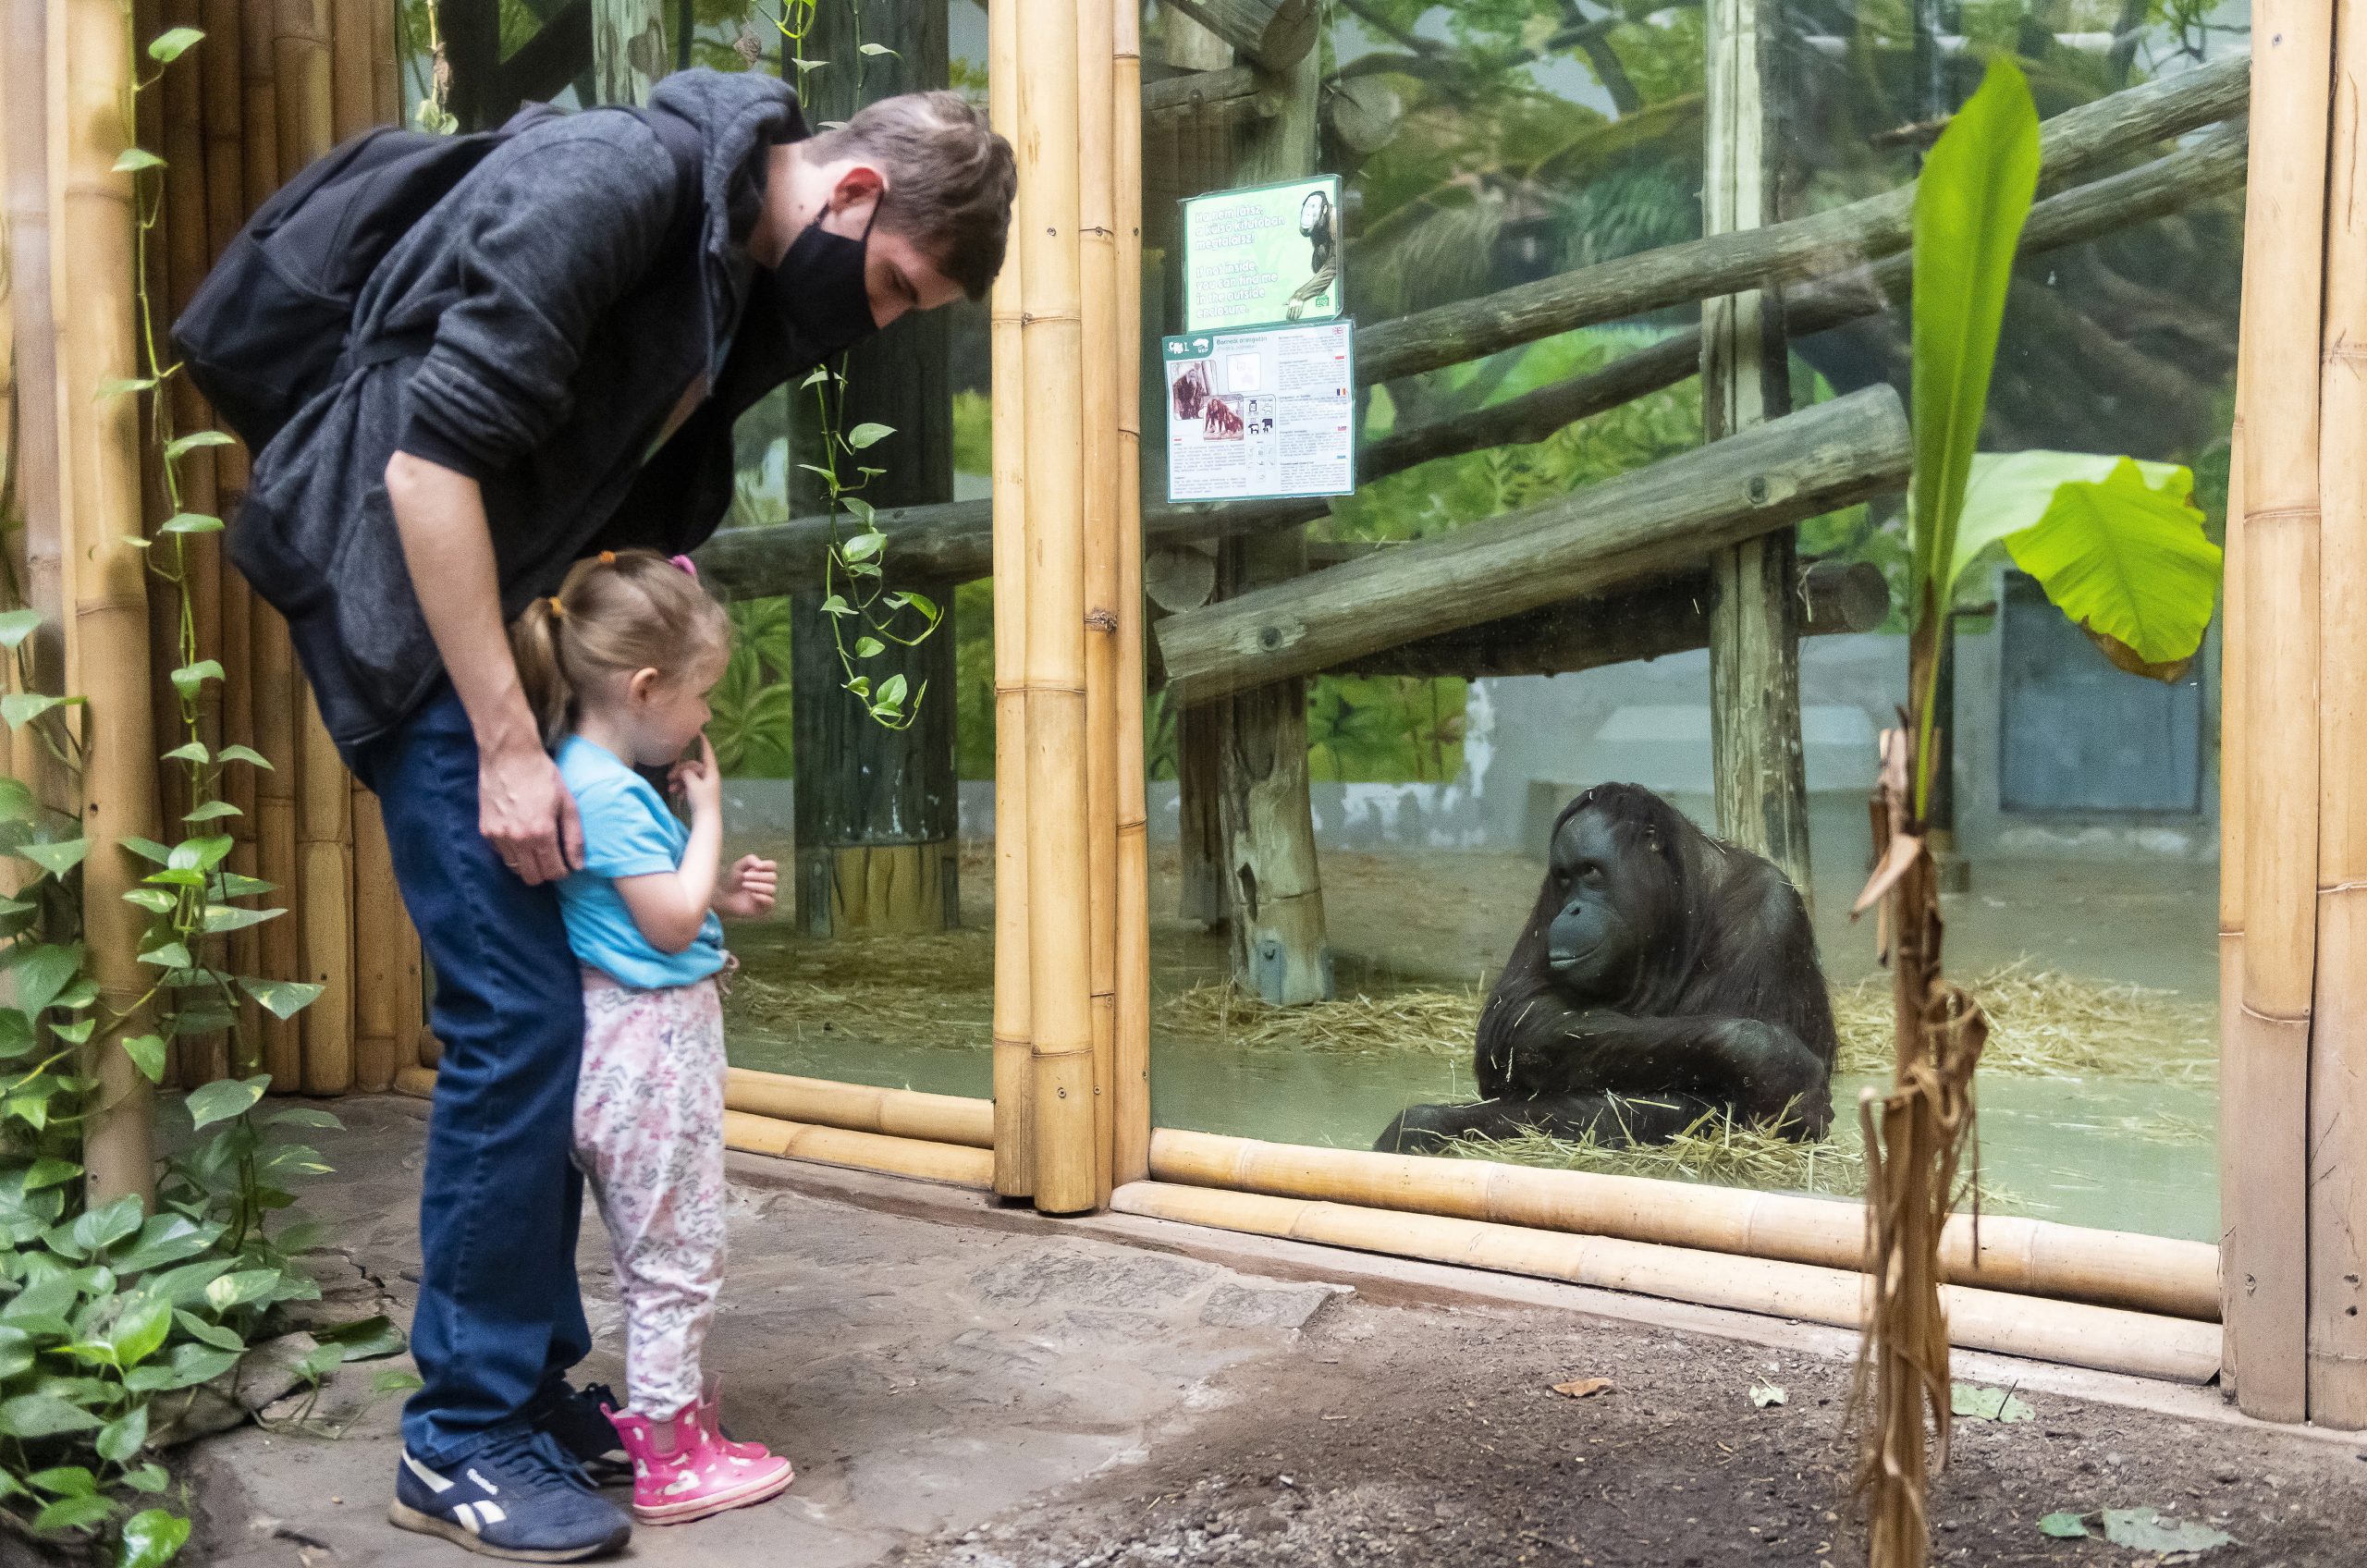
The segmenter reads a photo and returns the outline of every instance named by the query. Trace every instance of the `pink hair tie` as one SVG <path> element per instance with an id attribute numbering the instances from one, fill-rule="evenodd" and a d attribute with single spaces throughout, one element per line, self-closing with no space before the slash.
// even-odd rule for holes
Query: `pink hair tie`
<path id="1" fill-rule="evenodd" d="M 695 580 L 698 575 L 695 565 L 688 556 L 677 555 L 670 557 L 670 563 Z"/>

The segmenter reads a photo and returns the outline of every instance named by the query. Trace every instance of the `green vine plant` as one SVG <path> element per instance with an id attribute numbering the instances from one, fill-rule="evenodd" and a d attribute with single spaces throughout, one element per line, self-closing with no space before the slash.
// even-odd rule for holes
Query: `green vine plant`
<path id="1" fill-rule="evenodd" d="M 815 368 L 799 387 L 814 393 L 816 459 L 797 465 L 819 479 L 830 528 L 820 612 L 829 619 L 843 689 L 862 703 L 874 721 L 892 730 L 907 729 L 916 721 L 928 684 L 914 689 L 903 673 L 891 673 L 876 681 L 861 668 L 895 646 L 914 648 L 938 631 L 944 619 L 944 609 L 922 592 L 889 587 L 881 564 L 888 542 L 872 504 L 860 493 L 886 470 L 864 464 L 858 456 L 896 432 L 879 423 L 845 423 L 846 359 Z M 779 32 L 802 102 L 811 72 L 829 67 L 831 62 L 808 56 L 805 44 L 816 19 L 819 0 L 784 0 L 779 13 L 767 17 Z M 853 66 L 853 101 L 862 102 L 865 60 L 898 53 L 883 43 L 861 42 Z M 861 0 L 848 0 L 855 36 L 861 36 Z M 852 532 L 842 532 L 843 520 L 852 519 Z"/>
<path id="2" fill-rule="evenodd" d="M 0 778 L 0 853 L 25 867 L 0 905 L 0 965 L 11 993 L 0 1011 L 0 1530 L 47 1547 L 114 1548 L 118 1568 L 158 1568 L 181 1551 L 191 1526 L 166 1501 L 174 1483 L 155 1455 L 237 1405 L 238 1381 L 250 1349 L 282 1328 L 284 1304 L 318 1298 L 319 1284 L 293 1261 L 323 1240 L 318 1226 L 270 1222 L 294 1203 L 293 1181 L 328 1169 L 313 1147 L 282 1140 L 282 1130 L 338 1127 L 325 1110 L 259 1109 L 269 1082 L 241 1040 L 244 1002 L 290 1019 L 318 998 L 320 986 L 233 975 L 222 960 L 227 937 L 285 913 L 251 903 L 273 888 L 227 868 L 233 840 L 220 827 L 239 813 L 220 790 L 227 769 L 270 766 L 248 746 L 208 744 L 203 698 L 225 672 L 198 644 L 189 545 L 223 523 L 184 508 L 180 466 L 231 440 L 219 431 L 175 432 L 150 275 L 166 162 L 129 135 L 115 169 L 133 179 L 139 375 L 103 386 L 100 398 L 144 396 L 149 435 L 158 448 L 168 516 L 153 537 L 135 538 L 161 591 L 172 594 L 178 741 L 163 757 L 181 769 L 189 803 L 177 841 L 92 845 L 76 817 L 18 778 Z M 162 1083 L 171 1040 L 228 1035 L 239 1073 L 189 1093 L 187 1147 L 165 1165 L 153 1214 L 136 1195 L 92 1208 L 83 1195 L 80 1143 L 97 1104 L 99 1052 L 119 1048 L 152 1083 Z M 28 753 L 55 765 L 55 796 L 80 800 L 83 750 L 69 718 L 83 698 L 42 691 L 32 648 L 43 619 L 9 565 L 0 637 L 17 673 L 0 711 Z M 85 962 L 80 867 L 91 853 L 132 853 L 153 868 L 126 898 L 149 915 L 139 955 L 152 974 L 143 993 L 120 1012 L 106 1007 Z M 399 1351 L 400 1334 L 379 1317 L 320 1329 L 294 1376 L 315 1387 L 344 1361 Z M 203 35 L 177 28 L 152 40 L 122 107 L 129 134 L 137 103 Z M 24 527 L 16 484 L 18 433 L 12 410 L 0 496 L 0 529 Z M 408 1374 L 381 1374 L 377 1395 L 417 1383 Z"/>

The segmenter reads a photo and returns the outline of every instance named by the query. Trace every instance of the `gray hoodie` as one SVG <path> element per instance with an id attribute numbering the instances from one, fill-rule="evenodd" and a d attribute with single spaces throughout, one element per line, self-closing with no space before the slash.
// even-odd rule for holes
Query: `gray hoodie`
<path id="1" fill-rule="evenodd" d="M 602 108 L 543 121 L 500 145 L 396 245 L 357 301 L 350 372 L 305 406 L 261 454 L 228 542 L 234 561 L 285 617 L 330 734 L 348 753 L 401 723 L 444 674 L 401 553 L 383 475 L 399 448 L 479 480 L 495 545 L 505 619 L 552 590 L 571 562 L 597 549 L 642 545 L 685 553 L 714 532 L 733 494 L 731 423 L 767 391 L 811 362 L 776 311 L 745 312 L 756 271 L 743 246 L 760 214 L 770 146 L 806 135 L 792 92 L 769 76 L 694 70 L 666 79 L 650 108 L 686 120 L 705 147 L 702 187 L 691 207 L 674 158 L 640 115 Z M 687 387 L 705 374 L 709 398 L 656 454 L 648 451 Z"/>

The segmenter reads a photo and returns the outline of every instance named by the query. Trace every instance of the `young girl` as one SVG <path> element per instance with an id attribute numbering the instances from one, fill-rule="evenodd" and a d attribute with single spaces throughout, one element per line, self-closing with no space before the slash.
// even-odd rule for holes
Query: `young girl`
<path id="1" fill-rule="evenodd" d="M 788 1460 L 725 1437 L 699 1361 L 722 1274 L 725 1246 L 723 1108 L 726 1065 L 717 975 L 728 964 L 717 914 L 761 915 L 775 903 L 777 865 L 750 855 L 720 873 L 720 776 L 703 730 L 710 716 L 705 694 L 722 678 L 730 651 L 730 622 L 685 558 L 626 550 L 577 563 L 555 596 L 533 603 L 512 629 L 519 673 L 582 819 L 585 864 L 558 887 L 570 942 L 583 969 L 585 1029 L 574 1114 L 574 1158 L 588 1179 L 610 1237 L 627 1323 L 627 1410 L 607 1412 L 633 1467 L 633 1515 L 646 1524 L 679 1523 L 774 1497 L 793 1480 Z M 687 828 L 635 767 L 665 767 L 689 811 Z"/>

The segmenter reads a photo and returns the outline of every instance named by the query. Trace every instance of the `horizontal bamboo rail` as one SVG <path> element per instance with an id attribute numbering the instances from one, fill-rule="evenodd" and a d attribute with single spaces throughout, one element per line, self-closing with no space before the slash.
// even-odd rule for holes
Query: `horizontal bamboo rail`
<path id="1" fill-rule="evenodd" d="M 792 1122 L 727 1109 L 724 1129 L 726 1146 L 734 1150 L 939 1182 L 987 1190 L 993 1184 L 993 1156 L 988 1150 Z"/>
<path id="2" fill-rule="evenodd" d="M 1410 423 L 1359 448 L 1356 472 L 1366 484 L 1424 463 L 1496 446 L 1540 441 L 1567 425 L 1685 380 L 1697 372 L 1701 350 L 1698 331 L 1688 328 L 1599 369 L 1465 414 Z M 2241 125 L 2228 125 L 2196 142 L 2130 170 L 2067 190 L 2036 203 L 2023 232 L 2020 255 L 2041 254 L 2158 218 L 2243 186 L 2247 138 Z M 818 580 L 832 537 L 828 520 L 799 517 L 785 522 L 723 532 L 697 553 L 704 575 L 729 599 L 779 595 Z M 875 521 L 889 540 L 881 558 L 891 574 L 964 582 L 991 571 L 989 504 L 975 500 L 882 510 Z M 1905 291 L 1909 259 L 1903 253 L 1786 292 L 1787 329 L 1795 339 L 1878 313 Z M 1325 515 L 1331 503 L 1318 498 L 1203 506 L 1156 504 L 1145 509 L 1141 527 L 1152 545 L 1283 529 Z M 1371 381 L 1367 367 L 1358 364 L 1359 385 Z"/>
<path id="3" fill-rule="evenodd" d="M 1726 1255 L 1855 1270 L 1863 1259 L 1866 1218 L 1859 1203 L 1633 1177 L 1541 1170 L 1476 1159 L 1439 1158 L 1266 1143 L 1215 1134 L 1160 1129 L 1152 1137 L 1151 1174 L 1159 1182 L 1651 1243 Z M 2219 1316 L 2218 1249 L 2205 1243 L 1994 1216 L 1981 1219 L 1977 1256 L 1969 1218 L 1952 1219 L 1942 1246 L 1945 1278 L 1955 1284 L 2216 1323 Z"/>
<path id="4" fill-rule="evenodd" d="M 1854 1271 L 1598 1236 L 1558 1233 L 1469 1219 L 1176 1185 L 1154 1180 L 1118 1188 L 1110 1206 L 1119 1213 L 1572 1283 L 1852 1329 L 1860 1323 L 1864 1277 Z M 2208 1382 L 2220 1369 L 2220 1330 L 2211 1323 L 1949 1285 L 1942 1290 L 1953 1340 L 1967 1347 L 2097 1369 L 2198 1384 Z"/>
<path id="5" fill-rule="evenodd" d="M 726 1105 L 731 1110 L 821 1126 L 985 1149 L 994 1146 L 991 1100 L 877 1087 L 733 1068 L 727 1078 Z"/>
<path id="6" fill-rule="evenodd" d="M 1874 386 L 1522 510 L 1376 556 L 1246 593 L 1160 622 L 1157 633 L 1171 692 L 1192 704 L 1331 668 L 1398 644 L 1697 563 L 1709 552 L 1903 485 L 1909 467 L 1909 436 L 1903 409 L 1892 388 Z"/>

